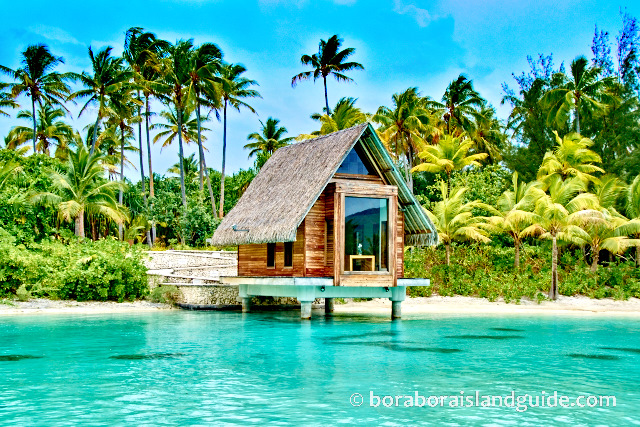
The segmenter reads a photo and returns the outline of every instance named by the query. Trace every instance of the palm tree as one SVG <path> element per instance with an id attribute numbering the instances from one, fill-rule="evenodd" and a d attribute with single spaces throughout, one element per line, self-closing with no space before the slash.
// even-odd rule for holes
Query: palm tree
<path id="1" fill-rule="evenodd" d="M 361 109 L 355 106 L 356 98 L 350 98 L 344 97 L 339 100 L 331 113 L 329 114 L 325 112 L 324 114 L 316 113 L 310 116 L 314 120 L 320 122 L 321 126 L 320 130 L 311 133 L 311 136 L 326 135 L 334 132 L 352 127 L 358 124 L 367 123 L 367 115 L 362 112 Z"/>
<path id="2" fill-rule="evenodd" d="M 139 121 L 135 111 L 143 103 L 136 98 L 132 97 L 132 93 L 125 89 L 118 94 L 111 97 L 109 106 L 110 116 L 108 122 L 113 126 L 119 130 L 120 136 L 120 181 L 122 186 L 119 192 L 118 203 L 123 205 L 124 169 L 126 136 L 134 134 L 131 125 L 134 121 Z M 122 241 L 123 238 L 123 224 L 119 224 L 119 236 Z"/>
<path id="3" fill-rule="evenodd" d="M 187 156 L 183 159 L 185 182 L 193 183 L 197 181 L 199 173 L 199 167 L 198 163 L 195 159 L 195 153 L 190 154 L 192 155 Z M 178 163 L 174 164 L 174 165 L 167 169 L 167 172 L 178 175 L 180 174 L 180 167 Z"/>
<path id="4" fill-rule="evenodd" d="M 546 183 L 555 176 L 557 176 L 564 180 L 571 177 L 576 177 L 585 182 L 597 182 L 597 178 L 593 174 L 597 172 L 603 173 L 605 171 L 592 163 L 601 163 L 601 157 L 589 148 L 594 144 L 589 138 L 585 138 L 576 133 L 567 134 L 561 139 L 555 130 L 554 133 L 556 138 L 557 146 L 553 152 L 547 152 L 544 157 L 538 172 L 538 180 Z"/>
<path id="5" fill-rule="evenodd" d="M 371 120 L 380 124 L 379 132 L 388 149 L 393 153 L 398 160 L 404 155 L 406 159 L 405 169 L 407 182 L 411 190 L 413 190 L 413 182 L 411 170 L 415 165 L 415 155 L 422 145 L 421 133 L 430 121 L 429 113 L 424 106 L 416 87 L 406 89 L 403 93 L 397 93 L 392 96 L 393 108 L 381 106 Z"/>
<path id="6" fill-rule="evenodd" d="M 249 158 L 260 153 L 264 155 L 265 160 L 269 158 L 277 149 L 288 145 L 294 138 L 290 137 L 282 138 L 287 133 L 287 129 L 283 126 L 279 126 L 280 120 L 269 117 L 265 123 L 260 121 L 262 128 L 260 133 L 254 132 L 248 135 L 247 140 L 254 141 L 245 145 L 244 148 L 251 150 L 249 154 Z"/>
<path id="7" fill-rule="evenodd" d="M 592 263 L 590 270 L 595 273 L 597 270 L 600 250 L 606 250 L 613 254 L 620 254 L 626 251 L 631 246 L 640 247 L 640 240 L 636 239 L 629 239 L 627 236 L 631 234 L 636 235 L 640 234 L 640 220 L 634 220 L 630 221 L 619 213 L 613 208 L 608 209 L 602 207 L 598 209 L 583 210 L 576 213 L 572 216 L 572 220 L 575 224 L 579 225 L 583 232 L 577 235 L 577 238 L 591 247 Z"/>
<path id="8" fill-rule="evenodd" d="M 196 116 L 198 128 L 199 169 L 200 191 L 204 191 L 204 175 L 206 175 L 212 205 L 212 209 L 214 216 L 216 211 L 214 198 L 205 158 L 201 134 L 201 116 L 200 107 L 203 104 L 211 108 L 220 108 L 220 100 L 216 89 L 215 76 L 221 66 L 222 56 L 222 52 L 217 45 L 210 43 L 206 43 L 193 50 L 189 63 L 190 84 L 188 88 L 188 98 L 195 104 Z"/>
<path id="9" fill-rule="evenodd" d="M 546 123 L 546 113 L 540 101 L 548 89 L 549 82 L 545 79 L 537 78 L 527 87 L 522 88 L 519 97 L 512 93 L 508 93 L 502 100 L 501 104 L 510 103 L 512 108 L 508 120 L 506 130 L 512 131 L 512 137 L 527 143 L 526 157 L 524 159 L 513 155 L 513 159 L 519 163 L 518 168 L 522 175 L 534 180 L 540 164 L 545 153 L 553 147 L 553 139 L 550 131 Z"/>
<path id="10" fill-rule="evenodd" d="M 640 175 L 636 176 L 631 185 L 627 188 L 626 195 L 626 213 L 629 218 L 636 220 L 640 220 Z M 636 267 L 640 267 L 640 246 L 636 246 Z M 640 233 L 635 235 L 635 238 L 640 238 Z"/>
<path id="11" fill-rule="evenodd" d="M 338 35 L 334 35 L 326 41 L 321 39 L 319 45 L 318 53 L 310 55 L 302 55 L 301 60 L 301 64 L 311 66 L 313 70 L 300 73 L 292 78 L 292 87 L 295 87 L 298 81 L 307 80 L 313 77 L 314 83 L 318 78 L 322 77 L 324 86 L 326 113 L 330 114 L 327 91 L 327 77 L 333 75 L 337 81 L 342 81 L 349 82 L 354 80 L 344 75 L 345 72 L 356 69 L 364 70 L 364 68 L 360 63 L 354 62 L 345 62 L 351 55 L 355 53 L 355 48 L 347 48 L 340 50 L 343 40 L 338 37 Z"/>
<path id="12" fill-rule="evenodd" d="M 598 199 L 599 206 L 606 208 L 612 208 L 616 206 L 627 190 L 626 184 L 614 175 L 603 175 L 596 183 L 592 192 Z"/>
<path id="13" fill-rule="evenodd" d="M 474 210 L 483 209 L 492 212 L 496 212 L 494 208 L 478 201 L 464 202 L 464 196 L 467 190 L 465 187 L 457 187 L 449 190 L 444 182 L 440 182 L 440 189 L 442 201 L 436 203 L 432 211 L 426 211 L 429 217 L 437 229 L 439 242 L 445 245 L 446 265 L 450 265 L 451 242 L 474 241 L 486 243 L 490 241 L 488 233 L 492 228 L 487 217 L 475 216 Z"/>
<path id="14" fill-rule="evenodd" d="M 419 171 L 435 173 L 445 172 L 447 176 L 447 196 L 451 188 L 451 176 L 453 171 L 460 170 L 468 166 L 480 166 L 479 161 L 485 159 L 488 155 L 484 153 L 467 154 L 474 143 L 471 139 L 464 139 L 460 137 L 454 137 L 448 134 L 441 138 L 436 145 L 426 145 L 423 150 L 418 155 L 424 162 L 412 168 L 412 172 Z"/>
<path id="15" fill-rule="evenodd" d="M 162 141 L 162 148 L 169 146 L 174 142 L 178 136 L 178 122 L 181 126 L 181 135 L 183 142 L 187 145 L 197 140 L 198 134 L 197 135 L 198 127 L 197 120 L 192 115 L 192 110 L 184 110 L 182 113 L 182 118 L 179 122 L 175 110 L 169 108 L 169 111 L 162 111 L 159 115 L 164 119 L 166 123 L 156 123 L 151 126 L 151 129 L 160 129 L 153 139 L 153 143 L 157 143 L 158 141 Z M 205 127 L 201 127 L 201 130 L 210 130 Z M 206 141 L 206 136 L 202 138 Z"/>
<path id="16" fill-rule="evenodd" d="M 182 129 L 182 120 L 184 112 L 188 109 L 188 104 L 189 98 L 187 92 L 187 88 L 190 83 L 189 64 L 192 54 L 193 44 L 192 40 L 185 41 L 180 39 L 175 45 L 170 45 L 166 51 L 166 56 L 162 61 L 162 88 L 160 96 L 164 103 L 170 105 L 175 109 L 177 122 L 177 129 Z M 180 174 L 180 181 L 182 201 L 185 210 L 187 207 L 187 203 L 184 179 L 184 169 Z M 179 163 L 182 164 L 184 157 L 182 132 L 177 132 L 178 140 L 178 145 Z"/>
<path id="17" fill-rule="evenodd" d="M 489 105 L 483 105 L 480 110 L 471 112 L 472 119 L 468 131 L 469 138 L 474 142 L 474 151 L 488 154 L 487 160 L 493 164 L 501 160 L 501 151 L 505 144 L 506 136 L 503 132 L 503 127 L 501 122 L 496 116 L 496 112 L 495 108 Z"/>
<path id="18" fill-rule="evenodd" d="M 227 107 L 230 106 L 239 112 L 241 107 L 247 108 L 255 114 L 255 109 L 241 99 L 246 98 L 253 98 L 257 97 L 261 98 L 260 94 L 255 90 L 249 88 L 254 85 L 258 85 L 256 81 L 248 79 L 241 75 L 247 70 L 244 66 L 237 64 L 224 64 L 219 71 L 218 83 L 221 97 L 223 101 L 223 149 L 222 158 L 219 215 L 221 219 L 224 215 L 224 191 L 227 133 Z"/>
<path id="19" fill-rule="evenodd" d="M 528 183 L 520 182 L 517 171 L 512 174 L 512 189 L 506 191 L 498 198 L 497 205 L 499 214 L 491 218 L 492 223 L 513 238 L 514 242 L 515 255 L 514 260 L 514 268 L 519 271 L 520 265 L 520 250 L 522 245 L 522 241 L 525 236 L 524 231 L 536 218 L 532 211 L 536 202 L 544 193 L 539 187 L 539 183 L 535 182 Z"/>
<path id="20" fill-rule="evenodd" d="M 117 117 L 111 117 L 107 123 L 107 127 L 102 131 L 98 137 L 98 147 L 97 152 L 100 152 L 105 157 L 103 164 L 108 171 L 109 179 L 118 180 L 120 175 L 120 166 L 123 161 L 127 166 L 136 167 L 128 158 L 127 153 L 137 153 L 138 150 L 133 142 L 133 134 L 131 125 L 126 125 L 123 132 L 119 124 Z M 124 150 L 122 146 L 124 140 Z M 123 156 L 122 151 L 125 151 Z"/>
<path id="21" fill-rule="evenodd" d="M 37 124 L 36 119 L 36 102 L 41 106 L 45 102 L 65 108 L 63 104 L 70 91 L 69 87 L 64 81 L 74 77 L 69 73 L 62 74 L 53 71 L 56 66 L 64 62 L 63 58 L 54 56 L 44 44 L 29 45 L 22 53 L 22 61 L 23 67 L 13 70 L 0 64 L 0 71 L 9 75 L 17 82 L 10 84 L 13 99 L 25 92 L 31 98 L 33 125 L 33 149 L 36 153 Z"/>
<path id="22" fill-rule="evenodd" d="M 50 103 L 46 103 L 39 107 L 37 112 L 36 127 L 36 149 L 46 155 L 50 154 L 49 147 L 55 140 L 56 150 L 56 157 L 61 157 L 67 148 L 69 143 L 73 140 L 73 131 L 72 127 L 60 119 L 66 115 L 64 110 L 54 108 Z M 33 138 L 33 129 L 25 126 L 14 126 L 9 133 L 10 143 L 11 148 L 20 146 L 23 142 Z M 26 109 L 18 113 L 17 118 L 33 121 L 32 113 Z"/>
<path id="23" fill-rule="evenodd" d="M 546 93 L 542 99 L 543 104 L 549 109 L 547 119 L 548 124 L 554 123 L 558 126 L 562 126 L 568 119 L 570 111 L 574 110 L 576 132 L 580 135 L 580 116 L 590 117 L 596 112 L 604 110 L 605 106 L 598 101 L 605 87 L 613 82 L 613 78 L 609 77 L 598 79 L 601 69 L 597 67 L 589 67 L 589 62 L 584 56 L 580 56 L 572 61 L 570 68 L 570 76 L 560 73 L 553 78 L 562 81 L 561 86 Z"/>
<path id="24" fill-rule="evenodd" d="M 101 164 L 105 158 L 100 154 L 90 154 L 83 145 L 79 145 L 76 151 L 70 151 L 66 172 L 53 171 L 49 173 L 55 193 L 47 192 L 37 194 L 32 198 L 36 202 L 42 202 L 52 204 L 56 206 L 61 217 L 65 220 L 75 222 L 75 235 L 84 238 L 84 220 L 85 212 L 91 214 L 99 214 L 119 224 L 124 221 L 125 216 L 116 201 L 115 192 L 121 188 L 121 183 L 104 179 L 104 169 Z"/>
<path id="25" fill-rule="evenodd" d="M 3 161 L 0 167 L 0 190 L 2 190 L 7 183 L 16 175 L 22 171 L 22 167 L 18 164 L 12 161 Z"/>
<path id="26" fill-rule="evenodd" d="M 483 108 L 486 102 L 473 87 L 472 81 L 461 73 L 458 78 L 449 84 L 442 98 L 442 103 L 431 101 L 426 102 L 427 106 L 441 112 L 443 119 L 446 124 L 448 134 L 453 133 L 452 124 L 454 125 L 454 129 L 459 128 L 459 133 L 469 130 L 471 127 L 473 114 L 477 112 L 476 108 Z"/>
<path id="27" fill-rule="evenodd" d="M 155 34 L 149 32 L 145 32 L 141 27 L 132 27 L 126 32 L 125 37 L 123 57 L 133 73 L 133 78 L 138 87 L 142 88 L 146 99 L 149 95 L 149 89 L 150 83 L 154 78 L 157 73 L 157 56 L 161 53 L 162 49 L 166 47 L 167 43 L 156 38 Z M 145 185 L 142 133 L 142 108 L 140 104 L 137 109 L 138 123 L 138 140 L 142 193 L 145 205 L 147 204 L 147 199 Z M 149 125 L 147 119 L 147 149 L 150 150 Z M 140 89 L 137 89 L 138 100 L 140 98 Z M 151 160 L 150 153 L 148 153 L 149 162 L 151 165 Z M 152 179 L 150 179 L 150 187 L 152 184 Z M 151 171 L 149 176 L 152 178 Z"/>
<path id="28" fill-rule="evenodd" d="M 9 93 L 5 93 L 4 90 L 10 85 L 5 83 L 0 83 L 0 116 L 4 116 L 8 117 L 10 115 L 2 109 L 7 107 L 11 108 L 15 108 L 19 107 L 18 103 L 13 99 Z"/>
<path id="29" fill-rule="evenodd" d="M 597 207 L 597 198 L 591 193 L 579 193 L 585 190 L 585 183 L 577 178 L 564 181 L 556 175 L 551 181 L 546 193 L 537 200 L 534 212 L 536 216 L 535 223 L 526 228 L 522 234 L 526 236 L 538 235 L 541 239 L 552 239 L 552 274 L 549 298 L 553 300 L 557 299 L 558 291 L 558 277 L 557 270 L 558 250 L 557 241 L 562 240 L 580 244 L 580 240 L 575 237 L 583 232 L 580 228 L 573 224 L 571 215 L 581 210 Z"/>
<path id="30" fill-rule="evenodd" d="M 122 91 L 124 86 L 128 84 L 133 74 L 129 71 L 125 71 L 123 67 L 123 58 L 115 57 L 111 56 L 112 47 L 106 47 L 94 55 L 92 48 L 89 46 L 88 51 L 92 66 L 93 76 L 84 71 L 76 77 L 85 88 L 70 95 L 68 99 L 72 100 L 77 98 L 88 99 L 80 111 L 79 116 L 91 105 L 97 103 L 98 111 L 94 126 L 90 152 L 92 155 L 95 151 L 97 138 L 97 132 L 101 119 L 108 115 L 107 107 L 109 98 L 116 96 Z"/>

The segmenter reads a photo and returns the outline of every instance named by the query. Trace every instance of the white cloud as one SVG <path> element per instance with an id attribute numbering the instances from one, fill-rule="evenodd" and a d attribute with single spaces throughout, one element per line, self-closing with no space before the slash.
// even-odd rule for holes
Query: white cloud
<path id="1" fill-rule="evenodd" d="M 57 27 L 45 25 L 39 25 L 35 26 L 29 27 L 29 31 L 51 40 L 66 43 L 80 45 L 82 44 L 74 37 L 69 33 Z"/>
<path id="2" fill-rule="evenodd" d="M 405 4 L 400 0 L 394 0 L 394 12 L 403 15 L 408 15 L 414 18 L 420 27 L 425 27 L 434 19 L 431 15 L 426 9 L 420 8 L 412 4 Z"/>

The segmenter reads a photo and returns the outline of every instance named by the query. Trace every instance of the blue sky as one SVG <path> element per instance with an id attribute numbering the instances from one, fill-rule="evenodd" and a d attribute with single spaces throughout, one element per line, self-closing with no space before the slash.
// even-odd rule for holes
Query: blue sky
<path id="1" fill-rule="evenodd" d="M 526 56 L 553 53 L 556 64 L 569 62 L 579 54 L 589 55 L 595 25 L 610 32 L 613 41 L 621 26 L 620 8 L 625 6 L 632 15 L 640 18 L 640 3 L 595 0 L 521 1 L 311 0 L 290 1 L 282 0 L 184 0 L 91 2 L 74 0 L 58 2 L 33 0 L 26 14 L 22 3 L 5 1 L 2 8 L 7 18 L 0 30 L 0 64 L 15 68 L 19 66 L 19 54 L 28 44 L 47 43 L 54 54 L 64 57 L 66 64 L 59 69 L 80 72 L 89 68 L 87 48 L 90 44 L 95 50 L 110 45 L 116 54 L 121 54 L 125 30 L 133 26 L 140 26 L 169 41 L 193 38 L 195 43 L 214 42 L 222 48 L 226 61 L 245 64 L 247 77 L 257 80 L 263 98 L 251 101 L 258 114 L 231 112 L 228 127 L 228 171 L 252 166 L 243 147 L 249 133 L 259 130 L 260 122 L 271 116 L 279 119 L 292 136 L 316 130 L 317 124 L 308 117 L 324 106 L 322 82 L 302 82 L 295 89 L 291 87 L 291 77 L 304 69 L 299 63 L 301 54 L 317 52 L 318 40 L 339 33 L 346 46 L 357 48 L 353 59 L 365 65 L 365 70 L 352 72 L 355 83 L 347 84 L 328 81 L 329 101 L 332 106 L 342 96 L 356 97 L 358 106 L 372 113 L 381 105 L 390 105 L 392 94 L 413 86 L 419 87 L 421 93 L 439 99 L 448 83 L 462 72 L 472 79 L 477 90 L 496 107 L 501 118 L 506 118 L 509 109 L 500 105 L 502 82 L 514 83 L 510 75 L 527 69 Z M 208 165 L 219 170 L 221 162 L 222 125 L 216 121 L 207 125 L 211 130 L 205 133 Z M 160 152 L 159 146 L 153 151 L 155 172 L 162 173 L 177 160 L 177 147 L 169 147 Z M 70 108 L 74 116 L 68 120 L 78 129 L 95 120 L 95 110 L 89 110 L 78 120 L 78 108 Z M 5 135 L 17 119 L 0 118 L 0 134 Z M 136 178 L 137 172 L 131 168 L 126 174 Z M 187 146 L 186 154 L 196 151 L 194 146 Z"/>

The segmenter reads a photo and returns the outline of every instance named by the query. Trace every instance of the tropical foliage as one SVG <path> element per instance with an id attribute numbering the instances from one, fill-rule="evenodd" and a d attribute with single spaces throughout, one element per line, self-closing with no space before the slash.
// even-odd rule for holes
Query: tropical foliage
<path id="1" fill-rule="evenodd" d="M 310 128 L 295 138 L 280 121 L 265 114 L 259 128 L 245 130 L 247 155 L 256 159 L 253 167 L 228 175 L 226 156 L 242 148 L 228 134 L 233 111 L 257 113 L 258 84 L 243 65 L 227 61 L 218 44 L 179 40 L 172 44 L 137 26 L 126 31 L 121 58 L 112 47 L 88 50 L 89 68 L 81 73 L 63 73 L 64 61 L 42 44 L 28 46 L 20 55 L 18 68 L 0 67 L 6 81 L 0 82 L 0 115 L 15 118 L 0 151 L 0 252 L 10 259 L 0 266 L 0 293 L 14 292 L 22 285 L 35 295 L 82 298 L 120 299 L 143 295 L 136 281 L 129 290 L 116 286 L 123 279 L 111 269 L 98 268 L 93 259 L 118 267 L 116 261 L 74 246 L 79 241 L 94 249 L 128 252 L 116 239 L 157 246 L 204 245 L 224 214 L 230 210 L 274 151 L 296 141 L 327 134 L 370 121 L 439 232 L 441 245 L 434 249 L 407 249 L 407 275 L 429 269 L 440 294 L 471 293 L 491 298 L 548 297 L 578 293 L 598 297 L 639 296 L 640 236 L 640 83 L 638 79 L 640 27 L 636 19 L 624 11 L 621 33 L 612 45 L 606 32 L 596 30 L 589 58 L 581 55 L 556 67 L 552 55 L 528 58 L 530 70 L 514 75 L 515 88 L 503 83 L 502 104 L 511 110 L 504 121 L 476 87 L 471 75 L 455 75 L 443 92 L 426 95 L 413 85 L 392 95 L 388 106 L 366 109 L 341 86 L 339 101 L 330 109 L 326 79 L 332 76 L 339 82 L 353 81 L 349 73 L 365 66 L 352 60 L 356 51 L 336 35 L 320 40 L 317 53 L 300 56 L 306 70 L 292 77 L 292 86 L 303 80 L 323 80 L 325 107 L 311 116 Z M 79 266 L 44 288 L 37 286 L 55 265 L 43 261 L 41 271 L 28 262 L 52 255 Z M 152 158 L 174 143 L 178 152 L 165 176 L 154 172 Z M 90 117 L 92 124 L 85 129 L 73 129 L 69 110 L 80 101 L 72 113 Z M 206 165 L 212 155 L 221 165 L 219 172 Z M 125 169 L 136 169 L 137 182 L 128 181 Z M 211 131 L 215 119 L 223 121 L 220 135 Z M 13 268 L 31 272 L 19 277 L 8 272 Z M 214 143 L 222 143 L 222 153 L 213 151 Z M 496 290 L 494 282 L 513 283 Z"/>

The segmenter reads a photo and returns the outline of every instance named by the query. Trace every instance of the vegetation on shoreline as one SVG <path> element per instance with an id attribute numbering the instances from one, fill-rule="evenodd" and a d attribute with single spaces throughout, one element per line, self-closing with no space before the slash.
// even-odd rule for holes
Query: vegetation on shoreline
<path id="1" fill-rule="evenodd" d="M 416 86 L 390 96 L 391 104 L 370 112 L 362 111 L 355 98 L 343 97 L 331 109 L 325 80 L 332 75 L 342 83 L 353 80 L 346 73 L 364 69 L 337 35 L 320 41 L 317 54 L 301 56 L 302 65 L 312 69 L 295 75 L 291 83 L 322 78 L 325 90 L 322 111 L 311 116 L 318 128 L 292 138 L 278 119 L 270 117 L 248 136 L 245 147 L 255 159 L 254 167 L 228 176 L 225 169 L 227 146 L 228 113 L 233 110 L 255 113 L 250 100 L 261 96 L 246 67 L 226 61 L 215 43 L 194 44 L 192 40 L 169 43 L 136 26 L 126 33 L 123 57 L 114 56 L 110 47 L 95 52 L 90 48 L 91 69 L 78 74 L 58 72 L 64 61 L 43 45 L 29 46 L 23 51 L 21 68 L 0 67 L 9 80 L 0 84 L 0 114 L 8 115 L 22 103 L 31 109 L 20 110 L 0 152 L 0 246 L 5 255 L 0 262 L 0 293 L 84 299 L 127 299 L 145 295 L 137 274 L 118 280 L 116 270 L 144 269 L 139 260 L 140 244 L 159 247 L 202 247 L 274 151 L 292 142 L 371 122 L 439 231 L 441 245 L 435 249 L 409 249 L 406 258 L 407 275 L 432 277 L 433 290 L 441 294 L 476 295 L 511 300 L 573 294 L 621 298 L 638 296 L 638 268 L 640 264 L 640 61 L 640 26 L 637 19 L 622 11 L 622 28 L 613 45 L 607 32 L 595 29 L 590 58 L 582 55 L 556 67 L 552 55 L 529 57 L 530 71 L 514 75 L 515 89 L 504 83 L 502 103 L 512 107 L 507 122 L 500 121 L 494 108 L 474 87 L 472 78 L 463 74 L 454 77 L 440 98 L 421 94 Z M 224 122 L 222 135 L 221 172 L 207 167 L 204 153 L 212 136 L 206 124 L 213 115 Z M 163 175 L 152 171 L 155 142 L 179 144 L 177 163 Z M 94 124 L 76 131 L 64 121 L 78 100 L 83 100 L 79 115 L 96 108 Z M 140 179 L 136 184 L 125 179 L 124 168 L 139 167 Z M 184 144 L 198 144 L 197 154 L 184 156 Z M 151 100 L 162 103 L 164 110 L 153 114 Z"/>
<path id="2" fill-rule="evenodd" d="M 548 299 L 551 270 L 551 261 L 548 255 L 550 243 L 538 245 L 524 243 L 521 249 L 523 258 L 521 269 L 517 272 L 513 271 L 514 248 L 491 244 L 455 245 L 455 250 L 458 262 L 446 265 L 444 248 L 410 248 L 405 251 L 405 273 L 407 277 L 428 277 L 431 281 L 431 287 L 408 288 L 408 295 L 414 297 L 437 295 L 446 296 L 460 295 L 486 298 L 492 301 L 502 297 L 506 302 L 518 302 L 523 298 L 538 301 Z M 601 268 L 594 274 L 589 271 L 589 266 L 579 250 L 566 249 L 559 260 L 559 294 L 565 296 L 583 295 L 592 298 L 610 298 L 622 300 L 632 297 L 640 298 L 640 270 L 630 261 L 611 260 L 606 268 Z"/>

